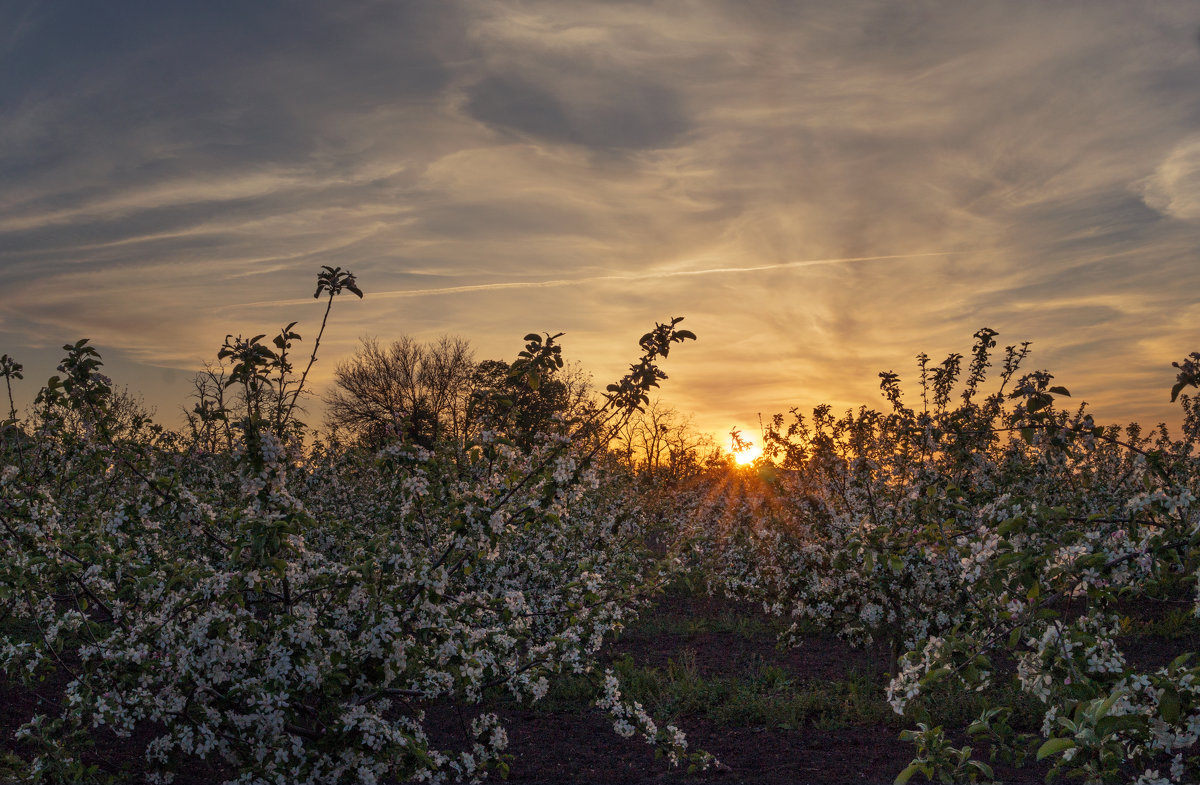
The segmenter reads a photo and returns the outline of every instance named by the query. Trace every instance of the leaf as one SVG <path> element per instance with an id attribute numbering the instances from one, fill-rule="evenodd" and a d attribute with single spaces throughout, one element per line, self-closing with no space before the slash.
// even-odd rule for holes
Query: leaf
<path id="1" fill-rule="evenodd" d="M 925 686 L 936 682 L 942 679 L 951 673 L 950 667 L 940 667 L 928 672 L 925 676 L 920 679 L 920 685 Z"/>
<path id="2" fill-rule="evenodd" d="M 986 780 L 990 782 L 994 780 L 994 773 L 991 767 L 987 764 L 981 761 L 971 760 L 968 765 L 975 768 L 983 775 Z"/>
<path id="3" fill-rule="evenodd" d="M 905 785 L 912 777 L 915 773 L 922 772 L 928 779 L 929 773 L 928 765 L 921 763 L 913 762 L 900 773 L 894 781 L 893 785 Z"/>
<path id="4" fill-rule="evenodd" d="M 1053 394 L 1071 397 L 1069 392 L 1066 387 L 1060 386 L 1056 386 L 1049 388 L 1049 392 Z"/>
<path id="5" fill-rule="evenodd" d="M 1178 721 L 1181 711 L 1181 701 L 1179 693 L 1172 687 L 1166 687 L 1163 693 L 1159 700 L 1159 712 L 1161 717 L 1167 722 L 1173 724 Z"/>
<path id="6" fill-rule="evenodd" d="M 1102 738 L 1111 734 L 1115 731 L 1126 730 L 1145 727 L 1146 717 L 1139 714 L 1132 715 L 1120 715 L 1103 717 L 1096 725 L 1096 735 Z"/>
<path id="7" fill-rule="evenodd" d="M 1075 739 L 1065 738 L 1052 738 L 1043 743 L 1036 753 L 1036 760 L 1040 761 L 1049 756 L 1061 753 L 1068 749 L 1076 747 Z"/>
<path id="8" fill-rule="evenodd" d="M 1185 652 L 1174 659 L 1170 664 L 1168 668 L 1169 672 L 1173 675 L 1194 655 L 1194 652 Z"/>
<path id="9" fill-rule="evenodd" d="M 1105 716 L 1115 703 L 1122 697 L 1124 693 L 1120 691 L 1113 693 L 1103 701 L 1103 702 L 1098 708 L 1095 715 L 1097 718 Z M 1175 698 L 1179 698 L 1177 694 Z"/>
<path id="10" fill-rule="evenodd" d="M 1019 516 L 1004 521 L 1000 524 L 997 531 L 1002 536 L 1018 531 L 1024 530 L 1025 524 L 1025 519 Z"/>

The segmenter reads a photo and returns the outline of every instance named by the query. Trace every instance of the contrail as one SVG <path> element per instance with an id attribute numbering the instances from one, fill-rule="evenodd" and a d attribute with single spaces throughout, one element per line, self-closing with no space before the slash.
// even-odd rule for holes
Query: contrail
<path id="1" fill-rule="evenodd" d="M 922 253 L 804 260 L 743 267 L 720 267 L 689 270 L 661 271 L 607 275 L 568 279 L 552 279 L 537 281 L 499 282 L 433 288 L 376 292 L 367 291 L 368 298 L 392 299 L 447 295 L 473 292 L 512 289 L 550 288 L 587 283 L 614 281 L 634 281 L 680 277 L 752 272 L 860 262 L 944 256 L 951 252 L 928 252 Z M 243 307 L 263 307 L 304 304 L 312 301 L 307 299 L 256 302 L 225 306 L 219 310 L 226 310 Z"/>

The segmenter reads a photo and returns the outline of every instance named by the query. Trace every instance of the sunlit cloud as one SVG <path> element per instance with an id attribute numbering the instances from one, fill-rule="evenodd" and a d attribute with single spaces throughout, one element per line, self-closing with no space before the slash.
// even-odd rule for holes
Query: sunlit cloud
<path id="1" fill-rule="evenodd" d="M 747 267 L 719 267 L 699 269 L 667 270 L 617 275 L 592 276 L 575 279 L 562 279 L 474 284 L 436 288 L 372 292 L 372 298 L 405 298 L 504 290 L 551 288 L 608 282 L 634 282 L 681 277 L 727 274 L 740 274 L 763 271 L 894 259 L 906 259 L 947 255 L 947 251 L 927 253 L 829 259 L 816 259 Z M 234 305 L 222 306 L 224 310 L 239 308 L 292 306 L 306 304 L 308 300 L 298 299 L 274 301 L 260 301 Z"/>
<path id="2" fill-rule="evenodd" d="M 294 319 L 310 338 L 321 316 L 310 282 L 321 264 L 352 269 L 366 290 L 365 300 L 337 304 L 315 373 L 320 384 L 363 335 L 466 335 L 482 357 L 510 357 L 530 330 L 565 331 L 566 348 L 604 380 L 625 370 L 639 335 L 656 321 L 684 315 L 701 340 L 670 356 L 665 396 L 720 438 L 732 426 L 799 405 L 877 403 L 879 370 L 909 371 L 915 353 L 964 352 L 978 327 L 999 329 L 1001 343 L 1034 340 L 1034 361 L 1113 419 L 1169 419 L 1170 362 L 1195 349 L 1200 206 L 1198 11 L 1192 3 L 957 4 L 714 2 L 498 2 L 160 5 L 137 9 L 79 2 L 9 4 L 0 11 L 0 113 L 0 269 L 6 282 L 0 349 L 41 353 L 84 335 L 157 380 L 160 367 L 185 373 L 211 358 L 227 333 L 264 333 Z"/>
<path id="3" fill-rule="evenodd" d="M 1144 183 L 1142 193 L 1147 205 L 1170 217 L 1192 222 L 1200 220 L 1200 138 L 1192 138 L 1175 148 Z"/>

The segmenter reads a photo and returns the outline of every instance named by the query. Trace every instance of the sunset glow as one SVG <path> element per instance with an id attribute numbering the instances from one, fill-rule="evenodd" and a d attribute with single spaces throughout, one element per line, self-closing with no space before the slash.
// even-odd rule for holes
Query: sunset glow
<path id="1" fill-rule="evenodd" d="M 762 455 L 762 449 L 756 445 L 752 445 L 741 451 L 733 453 L 736 463 L 743 466 L 751 464 Z"/>
<path id="2" fill-rule="evenodd" d="M 167 425 L 179 423 L 194 373 L 214 358 L 225 335 L 269 333 L 290 322 L 309 341 L 323 318 L 308 283 L 323 263 L 353 270 L 367 295 L 332 318 L 313 372 L 308 421 L 322 423 L 321 394 L 360 339 L 466 337 L 478 359 L 513 359 L 529 331 L 563 332 L 564 357 L 581 362 L 602 391 L 636 356 L 638 337 L 656 322 L 683 315 L 700 340 L 670 357 L 660 395 L 718 441 L 733 423 L 828 403 L 835 409 L 881 405 L 877 373 L 890 369 L 913 380 L 916 353 L 963 353 L 980 327 L 996 329 L 999 346 L 1033 341 L 1033 359 L 1108 422 L 1179 422 L 1163 391 L 1175 360 L 1193 348 L 1200 276 L 1200 133 L 1194 110 L 1200 12 L 1194 2 L 1053 4 L 1030 0 L 992 4 L 843 2 L 614 4 L 565 1 L 328 4 L 15 2 L 0 10 L 6 79 L 0 87 L 0 266 L 7 284 L 0 320 L 0 350 L 25 363 L 27 383 L 13 390 L 21 409 L 61 359 L 61 345 L 90 337 L 117 383 L 143 395 Z"/>
<path id="3" fill-rule="evenodd" d="M 1200 783 L 1200 393 L 1200 1 L 922 0 L 215 0 L 178 2 L 0 1 L 0 711 L 0 782 L 548 783 L 648 782 L 700 785 L 939 781 Z"/>

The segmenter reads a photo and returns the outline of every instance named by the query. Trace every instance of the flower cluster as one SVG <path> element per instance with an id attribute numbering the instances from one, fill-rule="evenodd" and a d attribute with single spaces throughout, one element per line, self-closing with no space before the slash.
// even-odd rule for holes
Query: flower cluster
<path id="1" fill-rule="evenodd" d="M 19 727 L 17 752 L 30 781 L 77 781 L 92 730 L 145 738 L 147 777 L 164 783 L 191 760 L 208 761 L 233 783 L 315 783 L 478 780 L 504 765 L 507 735 L 496 717 L 478 707 L 490 691 L 533 702 L 545 695 L 553 673 L 593 673 L 604 637 L 624 626 L 666 579 L 675 561 L 653 556 L 640 546 L 640 527 L 619 485 L 596 468 L 594 438 L 535 437 L 519 445 L 493 432 L 476 444 L 422 446 L 394 441 L 376 452 L 318 444 L 304 451 L 287 419 L 300 389 L 287 381 L 286 348 L 299 338 L 288 327 L 272 352 L 253 339 L 226 343 L 252 406 L 223 451 L 169 432 L 121 406 L 85 341 L 68 350 L 68 380 L 40 396 L 37 417 L 4 433 L 0 461 L 0 675 L 29 683 L 55 673 L 61 701 Z M 469 738 L 442 738 L 426 718 L 447 704 L 471 714 Z M 643 712 L 630 715 L 675 762 L 687 744 L 673 727 L 659 731 Z M 620 417 L 621 411 L 608 406 L 597 417 Z M 654 340 L 679 342 L 669 328 Z M 600 700 L 618 718 L 627 710 Z"/>
<path id="2" fill-rule="evenodd" d="M 880 374 L 890 413 L 863 408 L 836 418 L 828 407 L 818 407 L 811 417 L 776 418 L 767 439 L 772 466 L 756 475 L 680 496 L 681 513 L 703 545 L 693 555 L 714 590 L 761 601 L 767 610 L 830 629 L 859 645 L 888 641 L 893 659 L 888 699 L 903 714 L 938 680 L 955 680 L 962 689 L 985 690 L 1000 677 L 991 660 L 999 653 L 1016 668 L 1007 678 L 1046 712 L 1039 758 L 1053 756 L 1059 768 L 1096 781 L 1146 770 L 1144 781 L 1190 782 L 1200 777 L 1200 758 L 1195 755 L 1200 709 L 1196 685 L 1200 671 L 1183 656 L 1168 668 L 1138 669 L 1123 649 L 1129 607 L 1152 595 L 1165 608 L 1192 605 L 1200 615 L 1200 591 L 1190 586 L 1200 573 L 1200 471 L 1195 403 L 1186 394 L 1184 438 L 1173 441 L 1163 429 L 1100 427 L 1082 407 L 1069 413 L 1055 404 L 1070 394 L 1043 371 L 1018 375 L 1029 345 L 1009 346 L 1001 359 L 998 390 L 983 394 L 995 332 L 981 330 L 967 371 L 956 353 L 938 366 L 919 355 L 920 401 L 907 406 L 896 373 Z M 1199 383 L 1194 357 L 1181 365 L 1175 394 Z M 784 642 L 802 644 L 801 628 L 793 627 Z"/>

